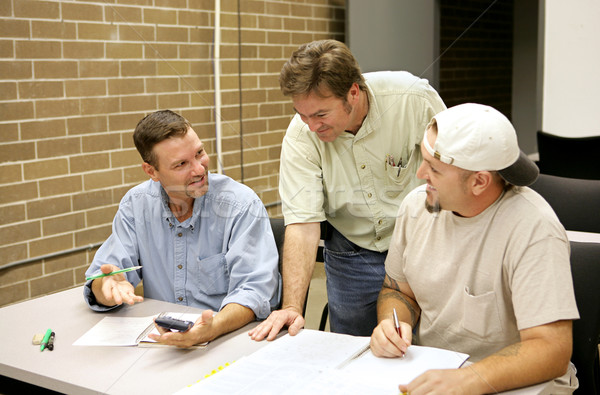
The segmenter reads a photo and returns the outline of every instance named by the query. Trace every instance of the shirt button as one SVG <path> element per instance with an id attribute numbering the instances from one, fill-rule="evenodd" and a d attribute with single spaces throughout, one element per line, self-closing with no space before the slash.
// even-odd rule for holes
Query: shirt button
<path id="1" fill-rule="evenodd" d="M 182 233 L 178 233 L 178 237 L 182 237 Z"/>
<path id="2" fill-rule="evenodd" d="M 178 296 L 178 301 L 182 301 L 183 299 L 184 298 L 180 296 L 179 298 Z"/>
<path id="3" fill-rule="evenodd" d="M 380 241 L 378 240 L 381 240 L 381 236 L 377 236 L 376 239 L 376 240 Z"/>
<path id="4" fill-rule="evenodd" d="M 372 193 L 368 193 L 367 197 L 368 195 L 368 198 L 370 198 L 372 197 Z"/>
<path id="5" fill-rule="evenodd" d="M 365 169 L 366 167 L 365 163 L 364 165 L 363 163 L 361 166 L 361 169 Z"/>
<path id="6" fill-rule="evenodd" d="M 380 219 L 379 221 L 378 219 L 378 224 L 381 225 L 383 221 Z"/>
<path id="7" fill-rule="evenodd" d="M 178 269 L 182 269 L 182 265 L 178 265 L 178 267 L 177 265 Z"/>

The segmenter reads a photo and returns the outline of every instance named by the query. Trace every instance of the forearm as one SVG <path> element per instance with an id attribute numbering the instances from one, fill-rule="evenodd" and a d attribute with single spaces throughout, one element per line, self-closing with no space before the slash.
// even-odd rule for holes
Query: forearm
<path id="1" fill-rule="evenodd" d="M 250 308 L 234 303 L 229 303 L 214 316 L 209 337 L 209 338 L 204 341 L 210 341 L 222 335 L 233 331 L 242 327 L 255 319 L 255 314 Z"/>
<path id="2" fill-rule="evenodd" d="M 530 385 L 554 379 L 564 374 L 567 370 L 572 350 L 571 333 L 571 321 L 561 321 L 545 325 L 539 328 L 551 327 L 550 336 L 531 337 L 509 346 L 488 357 L 472 365 L 465 367 L 465 379 L 470 383 L 469 388 L 477 389 L 474 393 L 502 392 L 506 390 Z"/>
<path id="3" fill-rule="evenodd" d="M 414 328 L 419 318 L 420 310 L 414 299 L 402 292 L 399 285 L 387 275 L 386 275 L 383 286 L 378 297 L 377 305 L 378 323 L 385 319 L 389 319 L 393 317 L 393 310 L 396 309 L 398 320 L 404 322 L 408 323 Z"/>
<path id="4" fill-rule="evenodd" d="M 307 223 L 305 224 L 296 224 L 288 225 L 286 229 L 284 245 L 282 269 L 283 287 L 283 293 L 282 308 L 292 308 L 301 313 L 305 302 L 306 294 L 314 269 L 316 258 L 316 254 L 320 237 L 320 223 Z"/>

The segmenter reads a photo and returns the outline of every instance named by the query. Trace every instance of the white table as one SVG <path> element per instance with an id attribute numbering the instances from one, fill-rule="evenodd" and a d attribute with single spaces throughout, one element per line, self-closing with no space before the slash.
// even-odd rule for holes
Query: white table
<path id="1" fill-rule="evenodd" d="M 9 306 L 0 309 L 0 374 L 42 387 L 69 394 L 89 394 L 96 393 L 123 394 L 142 393 L 146 395 L 172 393 L 194 383 L 215 368 L 251 353 L 268 343 L 252 341 L 246 333 L 256 322 L 213 341 L 206 348 L 185 350 L 172 347 L 99 347 L 73 346 L 72 343 L 107 315 L 139 317 L 151 316 L 163 311 L 184 312 L 200 312 L 200 310 L 165 302 L 148 299 L 132 306 L 125 306 L 110 313 L 97 313 L 90 310 L 84 301 L 82 287 L 73 289 Z M 40 352 L 40 347 L 31 344 L 34 333 L 44 333 L 49 327 L 56 333 L 54 350 Z"/>
<path id="2" fill-rule="evenodd" d="M 135 317 L 147 317 L 163 311 L 182 312 L 201 312 L 197 309 L 149 299 L 132 306 L 124 306 L 110 313 L 95 313 L 84 303 L 82 286 L 73 289 L 12 305 L 0 309 L 0 374 L 14 379 L 68 394 L 126 394 L 141 393 L 145 395 L 172 393 L 194 383 L 216 368 L 232 362 L 268 344 L 266 341 L 256 342 L 250 339 L 246 332 L 257 324 L 252 323 L 234 332 L 221 337 L 210 343 L 206 348 L 188 349 L 178 349 L 174 347 L 128 347 L 72 346 L 75 341 L 107 315 Z M 35 333 L 44 333 L 49 328 L 56 332 L 55 350 L 40 352 L 40 347 L 32 344 L 32 338 Z M 550 382 L 505 393 L 517 395 L 534 394 L 547 394 Z"/>

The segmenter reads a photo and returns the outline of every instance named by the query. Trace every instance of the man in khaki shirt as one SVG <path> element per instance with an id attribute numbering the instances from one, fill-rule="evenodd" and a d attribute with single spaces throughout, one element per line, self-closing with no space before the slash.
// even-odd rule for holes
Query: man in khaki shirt
<path id="1" fill-rule="evenodd" d="M 282 309 L 272 313 L 267 320 L 249 333 L 254 340 L 273 339 L 283 326 L 288 326 L 290 334 L 295 335 L 304 325 L 302 314 L 307 290 L 314 267 L 320 235 L 320 223 L 327 220 L 333 230 L 331 239 L 325 241 L 325 263 L 331 331 L 356 335 L 370 335 L 376 324 L 376 299 L 383 280 L 385 259 L 399 203 L 408 191 L 421 183 L 414 175 L 421 157 L 418 147 L 427 124 L 433 115 L 446 108 L 437 92 L 424 80 L 405 72 L 380 72 L 361 74 L 359 66 L 347 47 L 336 40 L 324 40 L 302 45 L 283 67 L 280 77 L 281 92 L 291 97 L 296 113 L 289 126 L 282 146 L 280 180 L 280 191 L 286 225 L 282 269 L 284 288 Z"/>

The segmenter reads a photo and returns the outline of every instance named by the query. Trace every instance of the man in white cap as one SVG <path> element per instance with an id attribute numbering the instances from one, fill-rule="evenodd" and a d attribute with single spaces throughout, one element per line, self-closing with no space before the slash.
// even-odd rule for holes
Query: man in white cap
<path id="1" fill-rule="evenodd" d="M 469 394 L 494 393 L 551 380 L 561 388 L 560 393 L 571 393 L 578 385 L 570 361 L 572 349 L 572 320 L 579 318 L 574 296 L 569 260 L 569 242 L 563 227 L 546 201 L 527 186 L 537 180 L 538 168 L 519 149 L 514 128 L 506 117 L 491 107 L 470 103 L 456 106 L 437 114 L 428 126 L 421 145 L 423 161 L 416 175 L 427 183 L 413 190 L 401 204 L 385 265 L 386 275 L 378 301 L 378 325 L 371 336 L 371 350 L 379 357 L 400 357 L 409 352 L 415 329 L 415 343 L 468 353 L 473 364 L 459 369 L 430 370 L 409 383 L 399 383 L 400 390 L 412 393 Z M 400 322 L 400 335 L 396 329 L 393 319 L 394 308 Z"/>

